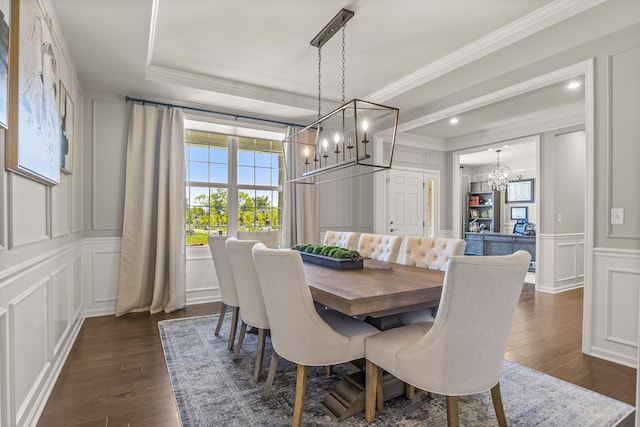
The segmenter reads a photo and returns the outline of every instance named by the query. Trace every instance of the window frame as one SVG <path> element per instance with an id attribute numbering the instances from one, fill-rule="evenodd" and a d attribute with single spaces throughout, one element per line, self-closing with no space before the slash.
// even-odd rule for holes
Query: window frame
<path id="1" fill-rule="evenodd" d="M 274 130 L 262 128 L 238 127 L 237 122 L 233 127 L 216 122 L 200 120 L 186 119 L 184 129 L 224 135 L 227 137 L 227 183 L 194 181 L 187 180 L 188 171 L 185 169 L 185 188 L 194 187 L 207 188 L 227 188 L 227 235 L 235 237 L 239 228 L 239 192 L 245 189 L 252 191 L 277 191 L 279 195 L 279 229 L 282 229 L 282 212 L 284 192 L 284 182 L 269 186 L 252 184 L 238 184 L 238 154 L 240 138 L 246 138 L 279 142 L 284 139 L 284 132 L 280 129 Z M 283 159 L 279 168 L 279 176 L 284 176 L 284 152 L 282 152 Z M 188 197 L 186 209 L 191 206 L 191 197 Z M 185 237 L 185 246 L 190 247 L 198 245 L 188 245 Z M 185 147 L 188 142 L 185 137 Z M 185 158 L 185 163 L 189 160 Z"/>

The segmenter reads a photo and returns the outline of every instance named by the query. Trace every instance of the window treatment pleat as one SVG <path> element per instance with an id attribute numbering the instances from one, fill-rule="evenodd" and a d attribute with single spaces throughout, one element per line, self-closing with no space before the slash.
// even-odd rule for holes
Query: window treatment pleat
<path id="1" fill-rule="evenodd" d="M 170 312 L 183 308 L 186 301 L 185 199 L 184 114 L 181 109 L 134 103 L 132 107 L 127 150 L 124 215 L 116 312 L 116 317 L 131 312 Z"/>
<path id="2" fill-rule="evenodd" d="M 287 183 L 286 180 L 296 176 L 300 176 L 304 170 L 304 164 L 293 156 L 293 144 L 289 143 L 284 145 L 285 165 L 286 169 L 285 174 L 283 217 L 284 217 L 282 235 L 282 247 L 286 248 L 299 243 L 318 243 L 320 238 L 319 227 L 319 198 L 317 185 Z M 288 127 L 286 131 L 286 137 L 296 132 L 298 128 Z M 313 144 L 314 140 L 309 142 Z"/>

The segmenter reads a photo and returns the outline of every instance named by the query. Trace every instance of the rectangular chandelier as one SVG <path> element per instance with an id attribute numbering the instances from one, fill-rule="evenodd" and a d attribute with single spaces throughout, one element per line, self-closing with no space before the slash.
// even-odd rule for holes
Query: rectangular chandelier
<path id="1" fill-rule="evenodd" d="M 392 157 L 395 141 L 399 109 L 357 99 L 353 99 L 299 131 L 287 136 L 283 141 L 288 182 L 314 184 L 358 176 L 391 168 Z"/>

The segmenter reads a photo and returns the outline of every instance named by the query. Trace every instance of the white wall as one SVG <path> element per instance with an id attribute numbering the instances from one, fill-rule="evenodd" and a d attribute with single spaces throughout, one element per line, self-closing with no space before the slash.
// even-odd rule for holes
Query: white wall
<path id="1" fill-rule="evenodd" d="M 83 186 L 83 95 L 77 80 L 75 70 L 54 16 L 52 16 L 53 33 L 60 48 L 60 55 L 57 59 L 59 78 L 71 96 L 74 106 L 73 175 L 61 174 L 60 185 L 50 187 L 4 170 L 0 174 L 0 305 L 0 426 L 18 426 L 35 424 L 84 319 L 82 276 Z M 5 144 L 5 130 L 0 132 L 0 141 Z M 4 150 L 0 150 L 0 163 L 4 164 Z M 44 10 L 50 10 L 47 2 Z"/>

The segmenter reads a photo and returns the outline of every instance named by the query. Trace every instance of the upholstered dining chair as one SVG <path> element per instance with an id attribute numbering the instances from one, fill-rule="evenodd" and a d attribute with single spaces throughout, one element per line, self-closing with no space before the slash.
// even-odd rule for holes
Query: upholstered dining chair
<path id="1" fill-rule="evenodd" d="M 225 245 L 228 236 L 216 235 L 209 235 L 208 242 L 212 256 L 214 266 L 220 289 L 222 303 L 214 335 L 218 336 L 228 307 L 232 307 L 232 320 L 228 343 L 228 349 L 233 351 L 233 347 L 236 333 L 240 307 L 236 291 L 234 279 L 231 268 Z"/>
<path id="2" fill-rule="evenodd" d="M 237 240 L 256 240 L 263 243 L 269 248 L 274 249 L 278 249 L 280 246 L 280 230 L 263 230 L 249 231 L 237 230 Z"/>
<path id="3" fill-rule="evenodd" d="M 240 316 L 242 321 L 238 340 L 234 354 L 233 360 L 238 360 L 248 326 L 258 329 L 258 341 L 253 380 L 258 383 L 262 371 L 266 338 L 269 328 L 269 323 L 259 282 L 252 258 L 252 249 L 254 245 L 261 242 L 254 240 L 239 240 L 231 237 L 225 242 L 236 286 L 236 290 L 241 309 Z"/>
<path id="4" fill-rule="evenodd" d="M 323 245 L 328 246 L 335 246 L 353 250 L 357 249 L 358 238 L 358 234 L 355 232 L 344 232 L 328 230 L 325 233 L 324 238 Z"/>
<path id="5" fill-rule="evenodd" d="M 331 366 L 362 358 L 364 354 L 364 339 L 379 332 L 375 327 L 332 310 L 325 310 L 321 315 L 316 311 L 299 252 L 290 250 L 271 250 L 260 244 L 253 246 L 253 257 L 260 282 L 271 329 L 271 339 L 274 350 L 267 380 L 270 384 L 277 368 L 278 358 L 282 357 L 297 364 L 297 373 L 295 399 L 292 426 L 300 426 L 302 421 L 308 366 Z"/>
<path id="6" fill-rule="evenodd" d="M 398 256 L 402 242 L 402 236 L 384 235 L 361 233 L 358 243 L 358 250 L 362 257 L 369 258 L 380 261 L 393 262 L 397 262 Z"/>
<path id="7" fill-rule="evenodd" d="M 463 255 L 466 247 L 466 242 L 464 239 L 442 238 L 434 238 L 418 236 L 406 236 L 404 239 L 404 244 L 398 259 L 399 264 L 410 265 L 435 270 L 446 271 L 449 259 L 454 256 L 459 256 Z M 405 325 L 428 321 L 434 321 L 437 310 L 437 307 L 422 309 L 400 314 L 399 317 L 400 322 Z"/>
<path id="8" fill-rule="evenodd" d="M 504 360 L 504 355 L 513 317 L 529 265 L 530 257 L 529 252 L 521 251 L 505 256 L 465 256 L 452 258 L 445 274 L 442 298 L 438 314 L 434 323 L 422 323 L 395 328 L 367 338 L 365 345 L 366 367 L 366 393 L 365 414 L 367 422 L 374 422 L 375 409 L 382 410 L 384 400 L 382 395 L 381 374 L 383 370 L 405 382 L 411 387 L 446 396 L 448 426 L 459 425 L 458 410 L 458 397 L 491 390 L 496 415 L 500 426 L 506 426 L 506 419 L 502 405 L 499 382 Z"/>

